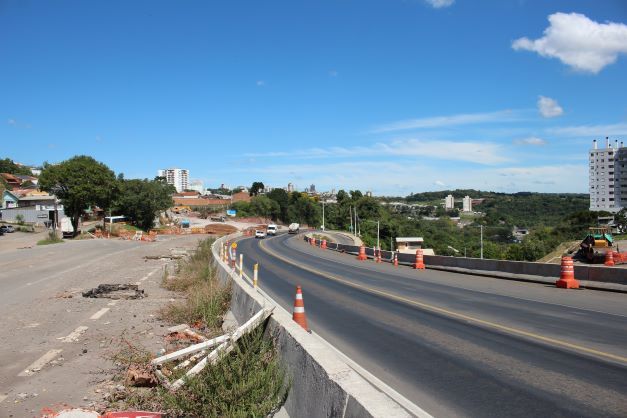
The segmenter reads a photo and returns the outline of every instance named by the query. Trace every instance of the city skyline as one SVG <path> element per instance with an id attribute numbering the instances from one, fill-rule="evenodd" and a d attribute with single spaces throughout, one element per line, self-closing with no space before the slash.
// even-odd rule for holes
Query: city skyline
<path id="1" fill-rule="evenodd" d="M 28 165 L 62 161 L 80 153 L 92 156 L 128 178 L 152 178 L 157 167 L 185 167 L 206 185 L 250 185 L 254 180 L 274 185 L 314 183 L 318 189 L 372 190 L 375 195 L 407 195 L 413 192 L 469 188 L 502 192 L 588 192 L 588 152 L 593 139 L 627 141 L 627 82 L 627 11 L 621 1 L 494 2 L 485 3 L 410 1 L 318 2 L 314 5 L 279 1 L 261 5 L 187 3 L 184 7 L 172 2 L 91 4 L 65 0 L 53 4 L 8 3 L 0 9 L 0 37 L 11 41 L 0 44 L 5 63 L 0 69 L 3 97 L 0 101 L 0 138 L 5 156 Z"/>

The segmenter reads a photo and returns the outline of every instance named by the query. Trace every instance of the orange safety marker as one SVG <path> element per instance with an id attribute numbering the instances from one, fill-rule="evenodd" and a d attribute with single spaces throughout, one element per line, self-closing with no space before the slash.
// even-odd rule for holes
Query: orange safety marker
<path id="1" fill-rule="evenodd" d="M 421 249 L 417 249 L 416 252 L 416 256 L 415 260 L 414 269 L 425 269 L 425 266 L 423 258 L 423 250 Z"/>
<path id="2" fill-rule="evenodd" d="M 394 267 L 396 267 L 397 268 L 399 264 L 398 263 L 398 255 L 395 251 L 394 255 L 394 259 L 393 264 L 394 262 Z"/>
<path id="3" fill-rule="evenodd" d="M 615 265 L 613 252 L 611 249 L 607 251 L 605 255 L 605 260 L 604 265 L 607 266 L 613 266 Z"/>
<path id="4" fill-rule="evenodd" d="M 575 289 L 579 288 L 579 282 L 575 279 L 574 272 L 574 267 L 572 257 L 564 256 L 562 258 L 560 279 L 556 282 L 556 286 L 562 288 L 571 289 Z"/>
<path id="5" fill-rule="evenodd" d="M 361 245 L 359 249 L 359 254 L 357 258 L 358 260 L 362 261 L 367 260 L 367 258 L 365 250 L 365 246 Z"/>
<path id="6" fill-rule="evenodd" d="M 323 249 L 327 249 L 327 242 L 326 240 L 322 240 L 321 247 L 319 248 Z"/>
<path id="7" fill-rule="evenodd" d="M 297 286 L 294 304 L 293 313 L 293 320 L 297 323 L 304 329 L 309 332 L 310 331 L 308 327 L 306 318 L 303 298 L 301 286 Z"/>
<path id="8" fill-rule="evenodd" d="M 379 248 L 375 250 L 375 262 L 378 263 L 382 263 L 381 254 L 381 249 Z"/>

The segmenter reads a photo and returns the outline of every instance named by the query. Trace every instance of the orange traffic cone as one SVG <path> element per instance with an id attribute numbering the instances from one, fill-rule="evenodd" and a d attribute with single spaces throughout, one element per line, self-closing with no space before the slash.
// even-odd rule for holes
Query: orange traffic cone
<path id="1" fill-rule="evenodd" d="M 367 260 L 367 257 L 365 252 L 365 248 L 362 244 L 359 249 L 359 254 L 357 258 L 358 260 L 362 261 Z"/>
<path id="2" fill-rule="evenodd" d="M 308 327 L 306 318 L 303 298 L 301 286 L 297 286 L 294 304 L 293 313 L 293 320 L 297 323 L 304 329 L 309 332 L 310 331 Z"/>
<path id="3" fill-rule="evenodd" d="M 381 263 L 382 262 L 381 257 L 381 252 L 380 248 L 379 248 L 375 250 L 375 260 L 377 263 Z"/>
<path id="4" fill-rule="evenodd" d="M 322 240 L 321 247 L 323 249 L 327 249 L 327 242 L 326 240 Z"/>
<path id="5" fill-rule="evenodd" d="M 569 288 L 575 289 L 579 288 L 579 282 L 575 279 L 574 274 L 574 267 L 572 257 L 564 256 L 562 258 L 560 279 L 556 282 L 556 286 L 562 288 L 571 289 Z"/>
<path id="6" fill-rule="evenodd" d="M 605 255 L 605 260 L 604 264 L 607 266 L 614 266 L 615 264 L 614 259 L 613 252 L 611 249 L 607 251 Z"/>
<path id="7" fill-rule="evenodd" d="M 415 260 L 414 269 L 425 269 L 425 266 L 423 258 L 423 250 L 421 249 L 417 249 L 416 252 L 416 256 Z"/>
<path id="8" fill-rule="evenodd" d="M 394 267 L 398 267 L 399 263 L 398 265 L 398 254 L 396 253 L 394 253 L 394 259 L 393 264 L 394 262 Z"/>

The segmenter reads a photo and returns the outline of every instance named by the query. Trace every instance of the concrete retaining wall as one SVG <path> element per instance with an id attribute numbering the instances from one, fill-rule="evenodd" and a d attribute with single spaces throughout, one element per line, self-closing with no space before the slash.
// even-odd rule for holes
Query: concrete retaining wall
<path id="1" fill-rule="evenodd" d="M 292 320 L 289 313 L 275 303 L 261 291 L 255 289 L 246 281 L 241 279 L 223 262 L 219 259 L 219 247 L 227 237 L 216 241 L 213 248 L 215 263 L 220 280 L 224 283 L 230 283 L 232 288 L 231 310 L 239 324 L 243 323 L 264 307 L 276 306 L 268 322 L 267 333 L 274 338 L 276 347 L 291 382 L 291 387 L 284 407 L 291 417 L 408 417 L 413 415 L 380 390 L 374 387 L 339 357 L 323 340 L 306 332 Z"/>

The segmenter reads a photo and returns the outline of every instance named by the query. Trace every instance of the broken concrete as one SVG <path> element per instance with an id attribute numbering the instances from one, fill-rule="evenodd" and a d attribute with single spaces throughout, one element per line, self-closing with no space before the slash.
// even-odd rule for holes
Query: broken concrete
<path id="1" fill-rule="evenodd" d="M 82 293 L 82 297 L 95 298 L 124 299 L 139 299 L 147 296 L 144 291 L 139 289 L 138 285 L 126 284 L 100 284 L 98 287 Z"/>

